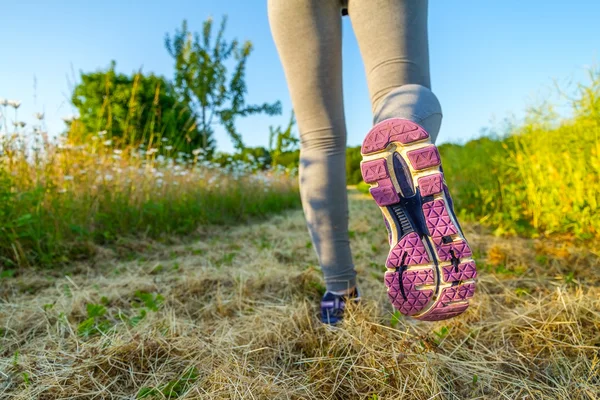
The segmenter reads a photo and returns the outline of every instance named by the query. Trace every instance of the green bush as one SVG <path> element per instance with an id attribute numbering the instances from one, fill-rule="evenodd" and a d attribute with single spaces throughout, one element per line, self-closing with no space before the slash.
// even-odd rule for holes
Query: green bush
<path id="1" fill-rule="evenodd" d="M 501 233 L 531 235 L 561 233 L 570 234 L 583 239 L 600 238 L 600 131 L 600 73 L 595 73 L 589 85 L 580 87 L 573 101 L 573 118 L 560 120 L 550 109 L 532 109 L 521 126 L 513 127 L 503 139 L 480 138 L 463 145 L 441 145 L 440 149 L 447 182 L 452 191 L 457 211 L 465 217 L 493 226 Z"/>
<path id="2" fill-rule="evenodd" d="M 71 140 L 84 143 L 99 131 L 106 131 L 107 137 L 119 144 L 125 145 L 159 141 L 163 138 L 169 138 L 174 151 L 191 151 L 202 146 L 203 142 L 196 121 L 197 117 L 185 103 L 180 102 L 174 86 L 163 77 L 138 73 L 131 76 L 114 72 L 116 65 L 114 60 L 108 70 L 89 73 L 81 73 L 80 78 L 81 82 L 75 87 L 72 96 L 73 105 L 78 109 L 79 119 L 71 123 L 68 133 Z M 209 146 L 213 145 L 213 139 L 209 138 Z"/>
<path id="3" fill-rule="evenodd" d="M 346 171 L 347 183 L 351 185 L 355 185 L 362 182 L 362 177 L 360 169 L 360 163 L 362 159 L 361 152 L 360 153 L 361 146 L 357 146 L 355 147 L 348 147 L 346 151 Z"/>

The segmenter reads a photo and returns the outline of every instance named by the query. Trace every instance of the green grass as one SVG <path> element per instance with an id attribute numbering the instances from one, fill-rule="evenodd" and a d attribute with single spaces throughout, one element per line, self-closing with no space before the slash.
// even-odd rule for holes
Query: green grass
<path id="1" fill-rule="evenodd" d="M 282 171 L 259 171 L 232 159 L 225 167 L 203 160 L 202 154 L 170 154 L 169 143 L 158 140 L 142 146 L 117 146 L 101 134 L 86 137 L 86 141 L 50 143 L 39 129 L 27 134 L 5 135 L 0 145 L 3 155 L 0 165 L 0 261 L 8 271 L 17 267 L 32 265 L 51 266 L 91 256 L 98 245 L 117 242 L 132 237 L 159 239 L 193 232 L 199 225 L 235 223 L 300 205 L 295 178 Z M 456 209 L 462 218 L 494 227 L 497 234 L 531 236 L 560 234 L 581 239 L 600 238 L 599 206 L 600 202 L 600 73 L 591 73 L 591 84 L 581 86 L 573 102 L 573 118 L 562 120 L 550 112 L 532 111 L 522 125 L 514 128 L 503 139 L 481 138 L 462 145 L 446 144 L 440 146 L 447 183 L 452 191 Z M 360 147 L 349 148 L 346 166 L 348 181 L 362 191 L 369 189 L 360 180 Z"/>
<path id="2" fill-rule="evenodd" d="M 483 138 L 472 141 L 463 146 L 453 145 L 440 145 L 447 183 L 452 190 L 456 209 L 464 217 L 495 227 L 497 233 L 519 234 L 529 236 L 556 234 L 566 234 L 582 239 L 600 238 L 600 222 L 598 218 L 600 198 L 600 133 L 599 102 L 595 100 L 596 111 L 581 113 L 571 120 L 554 120 L 541 122 L 531 119 L 502 140 Z M 600 86 L 593 89 L 598 94 Z"/>
<path id="3" fill-rule="evenodd" d="M 574 116 L 569 119 L 560 119 L 548 108 L 544 110 L 531 110 L 522 125 L 512 129 L 505 138 L 496 140 L 488 138 L 477 139 L 462 146 L 448 144 L 440 146 L 447 183 L 452 190 L 456 208 L 463 216 L 495 227 L 497 233 L 519 234 L 529 236 L 556 234 L 564 234 L 582 239 L 600 238 L 600 136 L 600 73 L 591 73 L 591 84 L 580 87 L 572 103 Z"/>
<path id="4" fill-rule="evenodd" d="M 501 138 L 482 137 L 462 145 L 454 144 L 443 144 L 439 146 L 447 183 L 452 193 L 456 211 L 464 219 L 478 222 L 493 227 L 497 234 L 519 235 L 531 237 L 542 235 L 561 235 L 585 240 L 600 238 L 600 131 L 600 72 L 591 72 L 590 84 L 580 87 L 572 102 L 573 116 L 568 119 L 558 117 L 549 106 L 544 109 L 531 109 L 521 125 L 513 127 Z M 368 192 L 368 185 L 358 181 L 356 177 L 360 172 L 357 158 L 360 148 L 350 148 L 347 157 L 348 180 L 363 192 Z"/>
<path id="5" fill-rule="evenodd" d="M 431 323 L 414 321 L 391 310 L 382 281 L 388 241 L 381 224 L 371 224 L 380 213 L 368 197 L 351 191 L 349 237 L 364 299 L 358 307 L 348 307 L 344 323 L 333 332 L 318 322 L 318 302 L 325 290 L 301 209 L 249 224 L 223 227 L 212 225 L 186 245 L 168 243 L 157 250 L 146 246 L 129 259 L 111 257 L 85 262 L 60 274 L 50 269 L 0 270 L 0 297 L 6 305 L 0 313 L 0 364 L 8 398 L 120 397 L 125 398 L 387 398 L 514 398 L 595 399 L 599 397 L 598 330 L 600 326 L 599 254 L 596 247 L 565 241 L 563 237 L 593 238 L 599 236 L 598 207 L 600 164 L 598 83 L 592 83 L 576 100 L 573 119 L 531 117 L 503 139 L 482 138 L 463 145 L 441 145 L 447 179 L 459 212 L 466 218 L 496 227 L 496 233 L 528 235 L 562 235 L 544 240 L 494 236 L 477 224 L 463 225 L 479 265 L 477 293 L 468 311 L 455 319 Z M 17 144 L 5 143 L 0 179 L 0 251 L 3 265 L 54 264 L 89 254 L 88 247 L 118 241 L 130 235 L 162 238 L 193 231 L 200 224 L 227 224 L 299 204 L 295 179 L 283 173 L 253 171 L 239 164 L 225 170 L 195 156 L 173 155 L 172 162 L 148 149 L 127 148 L 119 152 L 99 138 L 85 146 L 45 144 L 42 151 L 22 155 Z M 350 171 L 356 164 L 356 158 L 350 159 Z"/>
<path id="6" fill-rule="evenodd" d="M 282 171 L 255 171 L 246 164 L 236 163 L 224 169 L 203 160 L 199 155 L 173 154 L 171 158 L 158 155 L 152 148 L 133 148 L 117 149 L 100 135 L 83 146 L 66 143 L 51 144 L 33 133 L 6 138 L 1 145 L 4 155 L 0 164 L 0 262 L 8 269 L 31 265 L 50 267 L 93 255 L 97 246 L 125 240 L 130 237 L 160 239 L 177 234 L 187 234 L 206 224 L 237 224 L 252 218 L 300 205 L 295 178 Z M 33 150 L 24 145 L 24 140 L 34 140 Z M 165 147 L 169 144 L 158 143 Z"/>

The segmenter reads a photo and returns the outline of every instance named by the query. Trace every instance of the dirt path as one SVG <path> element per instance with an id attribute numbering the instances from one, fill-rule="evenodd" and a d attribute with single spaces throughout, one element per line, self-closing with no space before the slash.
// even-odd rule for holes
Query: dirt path
<path id="1" fill-rule="evenodd" d="M 589 250 L 531 240 L 495 238 L 473 224 L 465 227 L 480 268 L 476 298 L 466 315 L 446 322 L 426 323 L 395 317 L 384 293 L 383 278 L 387 239 L 379 212 L 367 197 L 351 191 L 351 240 L 365 303 L 351 312 L 344 327 L 330 332 L 317 322 L 316 314 L 322 283 L 300 210 L 292 211 L 246 226 L 205 229 L 193 243 L 159 246 L 148 251 L 141 242 L 135 254 L 101 257 L 93 264 L 75 265 L 66 276 L 55 271 L 24 272 L 15 277 L 0 279 L 0 398 L 39 399 L 88 398 L 368 398 L 513 398 L 593 399 L 600 395 L 600 287 L 599 258 Z"/>

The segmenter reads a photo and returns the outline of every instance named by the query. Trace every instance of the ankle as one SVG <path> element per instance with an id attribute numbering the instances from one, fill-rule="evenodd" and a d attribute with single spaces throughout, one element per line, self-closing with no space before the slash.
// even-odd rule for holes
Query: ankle
<path id="1" fill-rule="evenodd" d="M 331 290 L 328 290 L 328 292 L 332 293 L 339 296 L 343 296 L 351 294 L 356 291 L 356 286 L 353 286 L 349 288 L 348 289 L 335 291 Z"/>

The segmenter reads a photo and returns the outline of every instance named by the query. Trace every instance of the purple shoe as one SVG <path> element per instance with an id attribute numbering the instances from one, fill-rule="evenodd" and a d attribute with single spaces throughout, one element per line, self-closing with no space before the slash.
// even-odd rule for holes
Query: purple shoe
<path id="1" fill-rule="evenodd" d="M 364 181 L 371 185 L 370 193 L 382 211 L 391 238 L 390 243 L 391 247 L 386 263 L 385 283 L 388 289 L 388 296 L 395 308 L 404 314 L 418 319 L 431 321 L 446 319 L 459 315 L 467 309 L 475 290 L 476 269 L 471 251 L 456 219 L 451 198 L 445 183 L 438 150 L 430 141 L 428 133 L 417 124 L 407 120 L 394 118 L 383 121 L 374 126 L 364 140 L 361 151 L 363 156 L 361 170 Z"/>
<path id="2" fill-rule="evenodd" d="M 335 325 L 341 322 L 347 302 L 351 301 L 357 303 L 360 301 L 360 295 L 356 287 L 350 294 L 344 295 L 340 295 L 327 291 L 324 295 L 321 301 L 321 320 L 324 324 Z"/>

